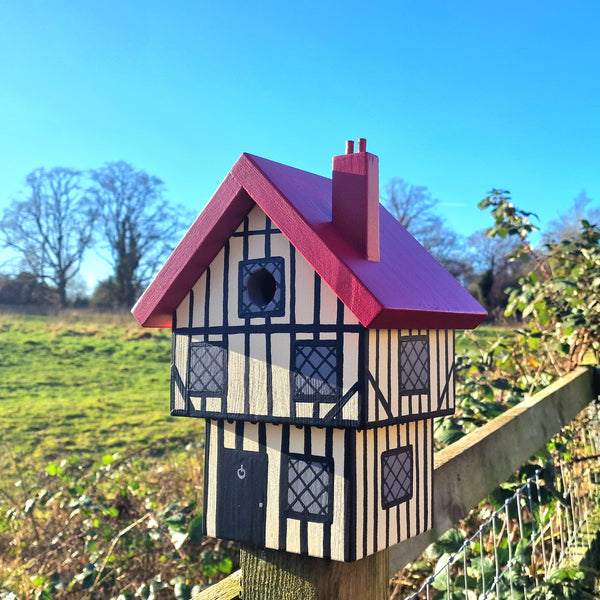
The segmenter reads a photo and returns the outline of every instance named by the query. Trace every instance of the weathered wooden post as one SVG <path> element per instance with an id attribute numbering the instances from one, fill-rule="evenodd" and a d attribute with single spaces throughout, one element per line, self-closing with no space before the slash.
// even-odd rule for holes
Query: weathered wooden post
<path id="1" fill-rule="evenodd" d="M 245 545 L 242 557 L 244 598 L 333 598 L 384 597 L 387 592 L 387 547 L 425 531 L 432 526 L 433 418 L 454 411 L 454 329 L 474 328 L 486 315 L 484 310 L 379 203 L 378 157 L 366 151 L 366 140 L 360 139 L 357 153 L 349 141 L 344 155 L 334 157 L 332 180 L 244 153 L 132 311 L 142 326 L 173 328 L 171 414 L 206 418 L 204 514 L 207 535 L 238 541 Z"/>

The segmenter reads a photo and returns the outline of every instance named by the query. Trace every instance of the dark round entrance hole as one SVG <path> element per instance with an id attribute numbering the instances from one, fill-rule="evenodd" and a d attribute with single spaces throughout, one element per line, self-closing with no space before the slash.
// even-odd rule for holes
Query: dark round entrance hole
<path id="1" fill-rule="evenodd" d="M 277 286 L 276 280 L 270 272 L 265 269 L 259 269 L 251 274 L 247 282 L 248 293 L 252 302 L 260 306 L 265 306 L 273 300 Z"/>

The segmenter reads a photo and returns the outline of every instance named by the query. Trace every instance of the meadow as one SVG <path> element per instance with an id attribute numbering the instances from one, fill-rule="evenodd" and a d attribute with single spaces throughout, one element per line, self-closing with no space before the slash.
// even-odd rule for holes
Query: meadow
<path id="1" fill-rule="evenodd" d="M 0 316 L 0 435 L 2 442 L 0 457 L 0 481 L 23 472 L 39 471 L 48 463 L 75 454 L 84 462 L 99 461 L 105 455 L 155 447 L 158 454 L 168 449 L 176 451 L 197 440 L 204 427 L 201 420 L 174 418 L 169 415 L 169 393 L 170 331 L 141 329 L 129 315 L 93 315 L 73 313 L 57 317 L 42 317 L 7 315 Z"/>

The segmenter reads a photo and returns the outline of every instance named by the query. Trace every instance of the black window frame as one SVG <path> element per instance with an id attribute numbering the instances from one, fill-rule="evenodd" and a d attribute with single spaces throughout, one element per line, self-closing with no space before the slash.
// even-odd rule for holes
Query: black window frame
<path id="1" fill-rule="evenodd" d="M 293 357 L 292 380 L 292 396 L 295 402 L 330 403 L 337 403 L 341 397 L 342 377 L 342 363 L 341 359 L 342 353 L 340 345 L 337 340 L 296 340 L 293 344 L 292 351 Z M 299 358 L 306 362 L 307 358 L 302 351 L 307 348 L 326 348 L 328 355 L 333 355 L 335 359 L 335 367 L 332 374 L 335 378 L 335 384 L 326 383 L 332 388 L 331 392 L 326 394 L 306 393 L 299 384 L 299 378 L 307 379 L 306 376 L 299 372 Z"/>
<path id="2" fill-rule="evenodd" d="M 239 318 L 275 317 L 284 316 L 285 312 L 285 261 L 283 257 L 274 256 L 264 258 L 243 260 L 238 263 L 238 314 Z M 250 296 L 248 290 L 248 280 L 251 275 L 262 270 L 266 270 L 274 277 L 276 287 L 273 299 L 264 306 L 255 303 Z"/>
<path id="3" fill-rule="evenodd" d="M 407 445 L 385 451 L 381 454 L 381 504 L 383 509 L 388 509 L 399 505 L 411 499 L 414 493 L 414 462 L 413 445 Z M 409 466 L 409 489 L 402 488 L 405 494 L 397 497 L 390 497 L 390 483 L 387 479 L 391 473 L 391 468 L 390 463 L 392 459 L 401 454 L 408 456 Z M 397 479 L 397 475 L 393 474 L 394 478 Z"/>
<path id="4" fill-rule="evenodd" d="M 201 341 L 199 342 L 190 342 L 189 346 L 188 369 L 188 382 L 187 391 L 190 396 L 201 397 L 221 398 L 226 394 L 227 384 L 227 351 L 224 342 Z M 194 350 L 199 348 L 210 348 L 219 349 L 221 352 L 217 354 L 221 359 L 219 378 L 215 387 L 209 387 L 197 388 L 193 387 L 192 377 L 199 378 L 194 369 L 193 358 Z M 211 358 L 214 364 L 215 357 L 213 355 Z M 211 374 L 211 378 L 215 379 L 215 376 Z"/>
<path id="5" fill-rule="evenodd" d="M 306 521 L 321 523 L 331 523 L 333 520 L 333 491 L 334 469 L 333 459 L 328 457 L 290 453 L 287 458 L 286 464 L 285 479 L 285 508 L 283 512 L 286 517 Z M 309 466 L 304 468 L 303 473 L 307 470 L 311 464 L 319 464 L 322 468 L 322 473 L 327 474 L 327 480 L 326 484 L 322 484 L 327 493 L 327 503 L 319 505 L 321 511 L 319 514 L 310 512 L 306 510 L 302 511 L 294 510 L 293 505 L 297 502 L 304 504 L 300 494 L 291 487 L 294 481 L 291 478 L 292 467 L 291 464 L 294 460 L 297 464 L 302 462 Z M 294 493 L 296 497 L 290 501 L 290 493 Z M 301 477 L 295 468 L 296 478 Z M 314 499 L 314 494 L 310 492 Z"/>
<path id="6" fill-rule="evenodd" d="M 431 383 L 430 372 L 431 361 L 430 360 L 430 348 L 428 336 L 421 336 L 400 337 L 399 344 L 399 350 L 400 372 L 399 381 L 400 393 L 404 395 L 413 394 L 426 394 L 430 392 Z M 417 343 L 424 344 L 426 355 L 426 363 L 423 369 L 426 375 L 426 384 L 419 387 L 410 387 L 406 385 L 405 378 L 411 378 L 411 374 L 407 374 L 406 368 L 408 363 L 406 356 L 408 354 L 407 347 Z M 412 369 L 415 365 L 410 365 Z M 420 379 L 419 383 L 423 383 Z"/>

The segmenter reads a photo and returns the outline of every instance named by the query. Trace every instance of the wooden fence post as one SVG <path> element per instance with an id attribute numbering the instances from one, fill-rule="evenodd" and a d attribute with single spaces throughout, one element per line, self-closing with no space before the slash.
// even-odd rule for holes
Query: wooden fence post
<path id="1" fill-rule="evenodd" d="M 389 596 L 389 558 L 387 549 L 358 561 L 346 563 L 294 554 L 251 546 L 243 546 L 241 552 L 241 599 L 246 600 L 387 600 Z"/>

